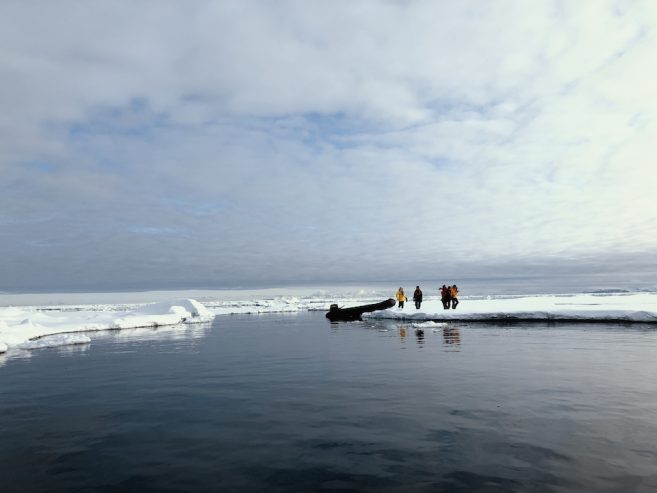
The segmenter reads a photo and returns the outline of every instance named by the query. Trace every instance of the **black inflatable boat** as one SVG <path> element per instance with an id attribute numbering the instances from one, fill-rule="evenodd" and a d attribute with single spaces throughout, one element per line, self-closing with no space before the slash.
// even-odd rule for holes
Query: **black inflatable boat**
<path id="1" fill-rule="evenodd" d="M 351 321 L 360 320 L 363 313 L 386 309 L 395 306 L 395 300 L 391 298 L 387 300 L 379 303 L 367 305 L 345 308 L 341 308 L 336 304 L 331 304 L 329 312 L 326 313 L 326 318 L 332 321 Z"/>

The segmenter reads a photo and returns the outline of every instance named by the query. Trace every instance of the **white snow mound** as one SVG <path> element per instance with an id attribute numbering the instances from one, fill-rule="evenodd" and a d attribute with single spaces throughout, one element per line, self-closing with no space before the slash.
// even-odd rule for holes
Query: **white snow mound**
<path id="1" fill-rule="evenodd" d="M 115 328 L 129 328 L 168 325 L 172 325 L 182 323 L 193 323 L 206 321 L 210 321 L 214 318 L 214 314 L 198 301 L 190 299 L 179 299 L 169 302 L 162 302 L 146 305 L 133 311 L 127 313 L 126 316 L 115 319 Z"/>

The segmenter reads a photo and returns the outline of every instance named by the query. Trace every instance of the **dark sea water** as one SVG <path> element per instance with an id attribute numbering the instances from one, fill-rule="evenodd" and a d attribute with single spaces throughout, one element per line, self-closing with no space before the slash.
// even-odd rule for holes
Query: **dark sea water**
<path id="1" fill-rule="evenodd" d="M 124 331 L 95 336 L 90 346 L 46 349 L 0 360 L 0 492 L 345 492 L 349 491 L 396 492 L 657 492 L 657 328 L 637 325 L 453 324 L 416 335 L 413 326 L 387 322 L 329 324 L 321 313 L 218 317 L 213 325 L 188 330 Z"/>

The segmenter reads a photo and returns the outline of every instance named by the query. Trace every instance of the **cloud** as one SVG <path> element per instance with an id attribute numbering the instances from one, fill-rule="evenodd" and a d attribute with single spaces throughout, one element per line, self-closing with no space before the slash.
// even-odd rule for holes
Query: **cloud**
<path id="1" fill-rule="evenodd" d="M 5 289 L 146 285 L 245 281 L 379 279 L 433 276 L 447 268 L 456 276 L 552 271 L 560 266 L 582 265 L 587 272 L 609 269 L 609 258 L 633 259 L 618 265 L 618 274 L 649 264 L 657 248 L 656 206 L 651 192 L 657 176 L 652 156 L 657 127 L 656 50 L 657 10 L 651 2 L 534 2 L 531 6 L 510 2 L 356 1 L 338 5 L 322 2 L 143 2 L 138 5 L 119 2 L 5 2 L 0 8 L 3 49 L 0 53 L 0 132 L 0 170 L 5 191 L 0 196 L 0 222 L 3 228 L 0 275 Z"/>

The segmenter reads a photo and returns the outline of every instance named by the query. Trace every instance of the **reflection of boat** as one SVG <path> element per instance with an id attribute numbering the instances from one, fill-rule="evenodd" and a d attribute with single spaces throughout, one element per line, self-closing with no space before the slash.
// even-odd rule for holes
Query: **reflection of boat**
<path id="1" fill-rule="evenodd" d="M 329 312 L 326 313 L 326 317 L 332 321 L 351 321 L 360 320 L 363 313 L 386 309 L 395 306 L 395 300 L 391 298 L 387 300 L 379 303 L 346 308 L 341 308 L 336 304 L 331 304 Z"/>

